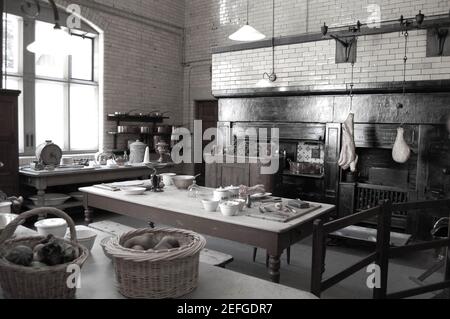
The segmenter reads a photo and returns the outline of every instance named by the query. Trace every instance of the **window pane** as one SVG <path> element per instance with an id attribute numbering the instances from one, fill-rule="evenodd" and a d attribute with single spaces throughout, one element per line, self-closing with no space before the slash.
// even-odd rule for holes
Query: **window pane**
<path id="1" fill-rule="evenodd" d="M 46 54 L 36 54 L 35 58 L 36 60 L 36 76 L 49 77 L 61 79 L 67 78 L 67 62 L 68 58 L 60 55 L 55 56 Z M 35 37 L 35 41 L 43 41 L 50 38 L 54 35 L 54 25 L 44 22 L 36 21 Z"/>
<path id="2" fill-rule="evenodd" d="M 18 115 L 19 143 L 19 152 L 22 153 L 24 152 L 24 122 L 23 99 L 23 93 L 19 95 L 18 106 Z M 18 90 L 23 92 L 23 79 L 21 78 L 11 77 L 7 77 L 6 82 L 4 81 L 5 86 L 3 86 L 7 89 L 12 90 Z"/>
<path id="3" fill-rule="evenodd" d="M 97 150 L 98 148 L 99 131 L 98 102 L 98 88 L 93 86 L 81 85 L 71 85 L 70 90 L 70 134 L 71 150 Z"/>
<path id="4" fill-rule="evenodd" d="M 64 150 L 64 126 L 65 118 L 64 114 L 65 104 L 65 84 L 46 81 L 36 81 L 36 113 L 35 117 L 36 129 L 36 146 L 50 139 Z"/>
<path id="5" fill-rule="evenodd" d="M 72 36 L 73 45 L 72 64 L 72 78 L 93 81 L 92 71 L 93 65 L 92 66 L 93 56 L 93 40 L 90 38 L 83 38 L 79 36 Z"/>
<path id="6" fill-rule="evenodd" d="M 22 21 L 20 17 L 13 15 L 9 15 L 4 14 L 3 31 L 3 56 L 6 57 L 6 71 L 9 73 L 19 74 L 21 71 L 21 52 L 22 40 L 21 25 Z"/>

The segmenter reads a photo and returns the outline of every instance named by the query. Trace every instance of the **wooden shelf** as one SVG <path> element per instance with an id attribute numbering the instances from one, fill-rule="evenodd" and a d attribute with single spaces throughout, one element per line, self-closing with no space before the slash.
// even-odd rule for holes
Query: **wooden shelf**
<path id="1" fill-rule="evenodd" d="M 169 117 L 164 117 L 162 116 L 158 117 L 150 116 L 130 115 L 122 115 L 108 114 L 107 119 L 110 121 L 132 122 L 153 123 L 162 123 L 165 119 L 169 119 Z"/>
<path id="2" fill-rule="evenodd" d="M 141 132 L 133 133 L 126 133 L 110 132 L 106 132 L 110 135 L 135 135 L 152 136 L 170 136 L 173 134 L 169 133 L 139 133 Z"/>
<path id="3" fill-rule="evenodd" d="M 317 175 L 311 174 L 294 174 L 289 171 L 286 170 L 281 173 L 282 176 L 294 177 L 303 178 L 319 179 L 323 179 L 324 178 L 324 174 Z"/>
<path id="4" fill-rule="evenodd" d="M 61 205 L 55 206 L 50 206 L 61 210 L 69 209 L 70 208 L 81 207 L 83 206 L 83 202 L 81 201 L 69 200 L 69 201 Z M 31 203 L 32 202 L 28 202 L 24 204 L 27 209 L 32 209 L 39 208 L 39 206 L 37 206 Z"/>

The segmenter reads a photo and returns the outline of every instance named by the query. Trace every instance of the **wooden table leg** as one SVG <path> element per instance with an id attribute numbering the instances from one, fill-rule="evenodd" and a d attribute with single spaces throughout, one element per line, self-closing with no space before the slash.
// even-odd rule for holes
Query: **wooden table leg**
<path id="1" fill-rule="evenodd" d="M 280 281 L 280 255 L 276 256 L 269 256 L 269 274 L 271 278 L 272 282 L 277 283 L 281 282 Z"/>
<path id="2" fill-rule="evenodd" d="M 84 211 L 85 219 L 85 225 L 88 225 L 92 223 L 93 221 L 93 216 L 94 212 L 92 208 L 86 207 Z"/>

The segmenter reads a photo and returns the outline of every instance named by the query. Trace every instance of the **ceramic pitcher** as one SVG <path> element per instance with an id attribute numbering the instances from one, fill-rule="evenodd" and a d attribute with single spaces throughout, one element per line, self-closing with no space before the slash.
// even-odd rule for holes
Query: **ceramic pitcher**
<path id="1" fill-rule="evenodd" d="M 137 140 L 137 141 L 131 144 L 130 147 L 130 154 L 129 163 L 134 164 L 143 163 L 145 155 L 145 152 L 147 145 Z"/>

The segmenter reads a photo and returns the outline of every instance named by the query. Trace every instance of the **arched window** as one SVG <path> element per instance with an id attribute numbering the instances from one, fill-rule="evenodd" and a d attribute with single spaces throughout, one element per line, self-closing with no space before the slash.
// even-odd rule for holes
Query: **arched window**
<path id="1" fill-rule="evenodd" d="M 52 37 L 53 29 L 52 14 L 50 8 L 43 5 L 41 13 L 36 19 L 31 19 L 23 15 L 19 8 L 7 0 L 7 11 L 4 15 L 4 52 L 5 62 L 3 78 L 5 88 L 21 90 L 19 117 L 19 136 L 20 154 L 25 155 L 34 155 L 36 146 L 50 139 L 62 148 L 65 153 L 77 153 L 96 152 L 99 148 L 99 127 L 100 117 L 99 110 L 98 45 L 99 37 L 97 32 L 84 23 L 79 30 L 71 30 L 71 39 L 76 49 L 70 56 L 53 56 L 49 54 L 34 54 L 26 50 L 26 46 L 36 40 Z"/>

